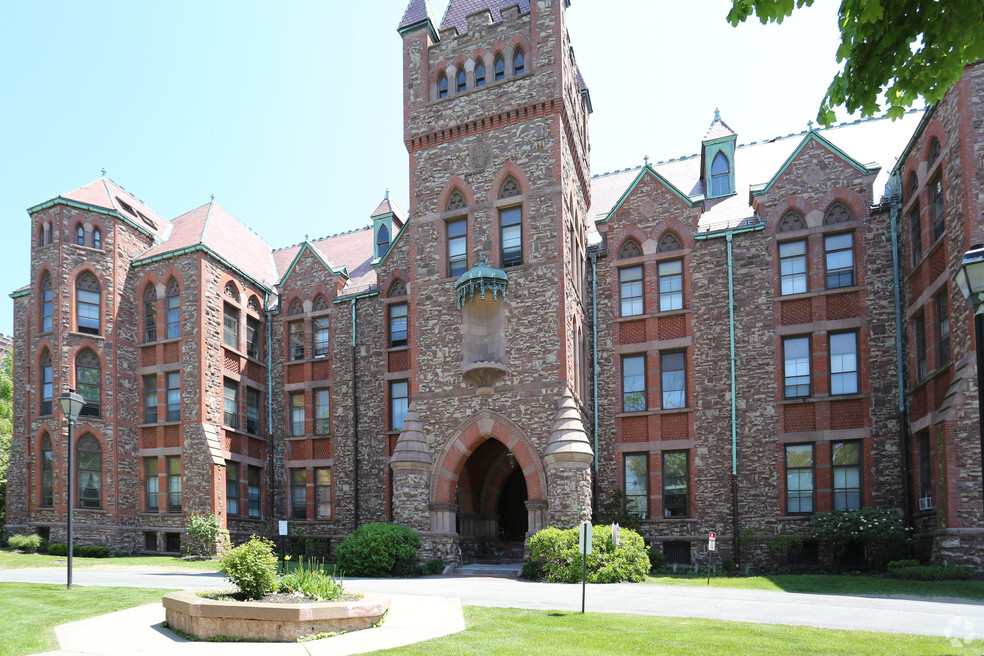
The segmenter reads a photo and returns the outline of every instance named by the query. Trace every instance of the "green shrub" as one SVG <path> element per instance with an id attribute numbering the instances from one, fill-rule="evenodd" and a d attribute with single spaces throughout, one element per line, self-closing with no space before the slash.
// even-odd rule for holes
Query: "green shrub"
<path id="1" fill-rule="evenodd" d="M 273 550 L 273 541 L 254 535 L 249 541 L 224 553 L 221 560 L 221 569 L 239 589 L 247 599 L 257 599 L 277 590 L 277 558 Z"/>
<path id="2" fill-rule="evenodd" d="M 593 526 L 592 543 L 592 553 L 587 556 L 587 580 L 592 583 L 639 582 L 643 581 L 650 569 L 650 556 L 642 538 L 637 532 L 622 527 L 620 544 L 617 548 L 612 544 L 610 525 Z M 579 582 L 582 576 L 582 556 L 578 549 L 578 528 L 563 530 L 548 526 L 528 539 L 531 561 L 541 561 L 543 565 L 543 579 L 553 582 Z"/>
<path id="3" fill-rule="evenodd" d="M 220 535 L 220 526 L 218 516 L 212 513 L 193 513 L 188 516 L 186 527 L 187 535 L 201 544 L 199 555 L 204 558 L 212 556 L 216 550 Z"/>
<path id="4" fill-rule="evenodd" d="M 413 571 L 421 541 L 419 534 L 410 528 L 394 524 L 377 523 L 364 525 L 341 541 L 336 549 L 336 563 L 340 571 L 350 576 L 386 577 L 395 576 L 409 576 Z"/>
<path id="5" fill-rule="evenodd" d="M 898 567 L 889 571 L 889 577 L 907 580 L 930 581 L 953 580 L 966 580 L 971 578 L 976 574 L 972 567 L 956 566 L 925 566 L 915 565 Z"/>
<path id="6" fill-rule="evenodd" d="M 299 556 L 297 567 L 280 578 L 280 592 L 286 592 L 299 593 L 311 598 L 321 601 L 331 600 L 343 591 L 342 581 L 335 581 L 334 575 L 325 574 L 323 562 L 310 558 L 305 564 L 304 556 Z"/>
<path id="7" fill-rule="evenodd" d="M 107 558 L 110 553 L 109 547 L 94 545 L 85 545 L 80 547 L 79 548 L 79 555 L 84 557 L 101 558 Z"/>
<path id="8" fill-rule="evenodd" d="M 887 570 L 891 572 L 897 569 L 911 567 L 919 566 L 919 561 L 914 559 L 907 559 L 905 560 L 900 560 L 892 561 L 887 564 Z"/>
<path id="9" fill-rule="evenodd" d="M 665 564 L 665 555 L 658 549 L 650 546 L 649 551 L 650 571 L 654 571 L 662 568 Z"/>
<path id="10" fill-rule="evenodd" d="M 32 534 L 15 534 L 9 538 L 8 542 L 10 547 L 19 551 L 27 553 L 36 553 L 42 545 L 42 540 L 40 536 Z"/>
<path id="11" fill-rule="evenodd" d="M 531 560 L 523 563 L 522 569 L 520 577 L 525 580 L 538 581 L 542 580 L 544 576 L 543 562 L 538 560 Z"/>
<path id="12" fill-rule="evenodd" d="M 432 559 L 419 565 L 417 569 L 419 574 L 424 576 L 439 575 L 443 573 L 445 566 L 444 562 L 440 559 Z"/>
<path id="13" fill-rule="evenodd" d="M 68 545 L 64 543 L 50 543 L 47 551 L 49 555 L 66 557 L 68 553 Z M 73 544 L 73 556 L 77 556 L 81 555 L 80 550 L 80 546 L 76 544 Z"/>

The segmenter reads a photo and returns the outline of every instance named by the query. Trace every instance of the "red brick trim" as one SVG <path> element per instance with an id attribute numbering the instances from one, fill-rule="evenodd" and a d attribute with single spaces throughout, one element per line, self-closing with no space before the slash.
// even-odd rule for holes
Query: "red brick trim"
<path id="1" fill-rule="evenodd" d="M 560 97 L 550 100 L 532 104 L 522 107 L 491 115 L 451 127 L 415 137 L 405 142 L 407 148 L 411 155 L 420 150 L 433 147 L 474 135 L 486 133 L 522 122 L 554 114 L 562 111 L 563 105 Z"/>

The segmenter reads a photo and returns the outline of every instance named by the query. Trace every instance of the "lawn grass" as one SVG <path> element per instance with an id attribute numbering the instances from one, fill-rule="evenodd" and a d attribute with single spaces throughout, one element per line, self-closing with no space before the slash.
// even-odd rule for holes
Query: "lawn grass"
<path id="1" fill-rule="evenodd" d="M 442 638 L 374 653 L 378 655 L 462 655 L 561 654 L 565 656 L 592 655 L 702 655 L 739 654 L 746 656 L 785 654 L 810 655 L 879 655 L 883 654 L 928 655 L 980 655 L 984 649 L 984 641 L 955 646 L 944 638 L 832 630 L 687 618 L 668 618 L 626 615 L 465 607 L 466 631 Z"/>
<path id="2" fill-rule="evenodd" d="M 710 587 L 781 591 L 798 593 L 857 595 L 896 595 L 918 597 L 942 597 L 984 601 L 984 581 L 909 581 L 877 576 L 818 574 L 803 574 L 799 575 L 779 575 L 736 577 L 710 577 Z M 708 586 L 706 576 L 687 574 L 664 574 L 648 577 L 646 582 L 659 585 L 692 586 Z"/>
<path id="3" fill-rule="evenodd" d="M 52 650 L 58 647 L 53 628 L 61 624 L 153 602 L 160 602 L 162 596 L 172 590 L 111 587 L 96 587 L 74 586 L 71 591 L 60 585 L 9 583 L 0 583 L 0 604 L 2 620 L 0 624 L 0 656 L 19 656 Z"/>
<path id="4" fill-rule="evenodd" d="M 116 568 L 139 567 L 160 569 L 177 568 L 214 572 L 220 570 L 218 561 L 183 560 L 173 556 L 132 556 L 101 558 L 87 558 L 77 556 L 73 558 L 73 568 Z M 4 547 L 0 552 L 0 569 L 47 568 L 66 568 L 67 557 L 44 554 L 26 554 Z"/>

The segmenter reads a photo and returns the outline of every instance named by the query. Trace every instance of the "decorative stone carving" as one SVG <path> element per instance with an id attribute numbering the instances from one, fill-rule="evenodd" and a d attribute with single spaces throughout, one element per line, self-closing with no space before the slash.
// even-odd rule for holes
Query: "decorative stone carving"
<path id="1" fill-rule="evenodd" d="M 473 169 L 484 169 L 491 163 L 492 155 L 492 148 L 486 141 L 480 141 L 469 147 L 469 160 Z"/>
<path id="2" fill-rule="evenodd" d="M 785 232 L 803 229 L 805 226 L 805 222 L 802 216 L 798 212 L 792 211 L 788 211 L 781 219 L 778 226 L 778 232 Z"/>
<path id="3" fill-rule="evenodd" d="M 657 252 L 669 252 L 683 249 L 682 248 L 682 244 L 679 238 L 675 233 L 667 232 L 661 237 L 657 248 Z"/>
<path id="4" fill-rule="evenodd" d="M 329 305 L 327 300 L 325 296 L 321 294 L 318 294 L 315 299 L 313 306 L 313 311 L 321 311 L 329 309 Z"/>
<path id="5" fill-rule="evenodd" d="M 824 221 L 824 225 L 829 225 L 853 221 L 854 219 L 852 212 L 842 203 L 838 202 L 830 206 L 825 214 Z"/>
<path id="6" fill-rule="evenodd" d="M 641 256 L 643 253 L 641 246 L 635 239 L 630 238 L 625 241 L 619 252 L 618 259 L 626 259 Z"/>
<path id="7" fill-rule="evenodd" d="M 288 314 L 289 316 L 296 315 L 304 313 L 303 306 L 302 302 L 298 299 L 296 299 L 291 303 Z"/>
<path id="8" fill-rule="evenodd" d="M 501 199 L 517 196 L 521 194 L 521 189 L 518 183 L 514 177 L 508 176 L 505 180 L 500 188 L 499 197 Z"/>
<path id="9" fill-rule="evenodd" d="M 397 297 L 406 296 L 407 293 L 405 283 L 401 280 L 398 279 L 392 283 L 387 294 L 387 297 L 392 298 Z"/>
<path id="10" fill-rule="evenodd" d="M 454 188 L 448 199 L 446 206 L 446 211 L 454 211 L 466 207 L 466 199 L 460 190 Z"/>

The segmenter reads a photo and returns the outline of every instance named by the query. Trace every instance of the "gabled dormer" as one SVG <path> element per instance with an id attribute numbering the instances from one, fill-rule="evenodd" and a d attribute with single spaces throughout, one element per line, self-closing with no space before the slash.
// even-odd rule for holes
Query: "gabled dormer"
<path id="1" fill-rule="evenodd" d="M 406 220 L 406 216 L 400 208 L 389 199 L 388 189 L 383 200 L 372 214 L 374 243 L 374 260 L 378 260 L 385 255 L 396 236 L 402 228 Z"/>
<path id="2" fill-rule="evenodd" d="M 721 118 L 719 112 L 716 108 L 714 119 L 708 129 L 702 141 L 701 154 L 701 168 L 704 184 L 706 200 L 729 196 L 735 193 L 735 182 L 734 159 L 737 135 Z"/>

